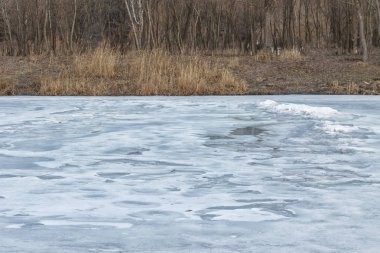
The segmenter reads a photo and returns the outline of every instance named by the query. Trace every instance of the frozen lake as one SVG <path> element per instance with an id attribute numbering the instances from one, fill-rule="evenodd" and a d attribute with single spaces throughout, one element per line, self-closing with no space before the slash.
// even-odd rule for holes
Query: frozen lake
<path id="1" fill-rule="evenodd" d="M 242 252 L 288 253 L 292 252 L 343 252 L 378 253 L 380 246 L 380 97 L 330 96 L 276 96 L 272 97 L 198 97 L 78 98 L 8 97 L 0 98 L 0 252 L 37 253 L 132 252 L 205 252 L 209 253 Z"/>

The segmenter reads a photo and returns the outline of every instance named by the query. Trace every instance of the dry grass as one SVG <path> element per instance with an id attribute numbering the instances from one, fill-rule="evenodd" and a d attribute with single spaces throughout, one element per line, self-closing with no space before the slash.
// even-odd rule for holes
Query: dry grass
<path id="1" fill-rule="evenodd" d="M 95 49 L 95 50 L 74 56 L 73 63 L 75 72 L 78 76 L 89 77 L 113 78 L 116 74 L 116 68 L 118 64 L 120 55 L 118 51 L 111 48 L 107 43 L 102 43 L 102 44 Z"/>
<path id="2" fill-rule="evenodd" d="M 257 56 L 217 55 L 212 55 L 201 52 L 194 52 L 187 54 L 171 54 L 161 50 L 137 52 L 135 51 L 124 54 L 103 44 L 97 48 L 87 53 L 70 55 L 32 55 L 28 57 L 15 57 L 5 56 L 1 57 L 0 74 L 0 95 L 157 95 L 221 95 L 244 94 L 288 94 L 293 93 L 311 94 L 380 94 L 379 67 L 376 63 L 380 57 L 380 53 L 372 55 L 371 62 L 367 64 L 357 63 L 359 57 L 355 56 L 335 57 L 329 52 L 321 51 L 309 52 L 307 56 L 301 55 L 297 52 L 282 52 L 282 56 L 262 51 Z M 299 56 L 304 58 L 298 62 Z M 250 83 L 248 89 L 246 83 Z"/>
<path id="3" fill-rule="evenodd" d="M 338 80 L 334 80 L 330 83 L 331 89 L 333 94 L 342 94 L 344 91 L 344 87 L 340 85 L 339 81 Z"/>
<path id="4" fill-rule="evenodd" d="M 374 94 L 378 94 L 377 87 L 373 87 L 373 90 L 371 91 L 367 88 L 362 87 L 356 83 L 351 81 L 346 84 L 343 84 L 336 80 L 335 80 L 331 82 L 331 90 L 333 94 L 345 94 L 352 95 L 365 94 L 369 95 Z"/>
<path id="5" fill-rule="evenodd" d="M 16 85 L 10 80 L 6 80 L 0 80 L 0 96 L 11 96 L 16 94 Z"/>
<path id="6" fill-rule="evenodd" d="M 372 92 L 370 93 L 375 94 L 380 94 L 380 79 L 379 81 L 375 81 L 372 85 Z"/>
<path id="7" fill-rule="evenodd" d="M 257 61 L 269 61 L 274 59 L 275 55 L 269 51 L 267 50 L 261 50 L 255 54 L 254 59 Z"/>
<path id="8" fill-rule="evenodd" d="M 303 56 L 299 49 L 286 49 L 282 50 L 278 49 L 277 51 L 272 52 L 268 50 L 262 50 L 257 53 L 254 57 L 256 61 L 270 61 L 274 60 L 287 61 L 297 61 L 303 59 Z"/>
<path id="9" fill-rule="evenodd" d="M 209 62 L 197 56 L 171 55 L 162 50 L 155 50 L 151 52 L 141 52 L 130 58 L 134 59 L 127 70 L 127 73 L 132 77 L 132 81 L 138 95 L 211 95 L 234 94 L 242 94 L 246 92 L 247 86 L 245 82 L 235 77 L 228 69 Z"/>
<path id="10" fill-rule="evenodd" d="M 247 90 L 247 86 L 244 81 L 236 77 L 226 68 L 214 63 L 214 64 L 196 55 L 172 55 L 162 50 L 135 52 L 122 56 L 116 51 L 111 49 L 108 46 L 102 45 L 93 51 L 94 52 L 74 56 L 72 67 L 67 67 L 56 77 L 45 77 L 41 78 L 41 83 L 40 94 L 47 95 L 172 95 L 176 96 L 189 95 L 231 95 L 244 94 Z"/>
<path id="11" fill-rule="evenodd" d="M 292 60 L 294 61 L 303 59 L 303 55 L 301 53 L 298 49 L 284 49 L 286 50 L 279 51 L 278 54 L 278 58 L 283 61 Z"/>
<path id="12" fill-rule="evenodd" d="M 50 77 L 46 78 L 42 78 L 41 82 L 41 86 L 38 94 L 44 95 L 53 96 L 61 95 L 59 96 L 83 96 L 102 95 L 106 95 L 104 91 L 104 83 L 95 83 L 91 81 L 91 79 L 84 78 L 80 78 L 70 75 L 70 72 L 63 71 L 57 78 L 52 78 Z"/>
<path id="13" fill-rule="evenodd" d="M 350 82 L 347 86 L 347 94 L 360 94 L 361 90 L 359 85 L 354 82 Z"/>

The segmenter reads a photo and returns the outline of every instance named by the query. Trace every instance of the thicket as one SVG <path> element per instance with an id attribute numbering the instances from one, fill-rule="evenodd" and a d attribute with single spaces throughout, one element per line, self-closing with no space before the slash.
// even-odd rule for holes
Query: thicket
<path id="1" fill-rule="evenodd" d="M 371 48 L 380 46 L 380 0 L 0 0 L 0 50 L 3 55 L 22 55 L 47 53 L 64 54 L 94 48 L 102 41 L 107 41 L 110 45 L 123 51 L 131 49 L 163 49 L 167 51 L 185 52 L 223 50 L 233 50 L 243 53 L 255 54 L 258 50 L 263 49 L 274 51 L 286 48 L 302 50 L 306 48 L 335 48 L 338 54 L 362 52 L 365 61 Z"/>

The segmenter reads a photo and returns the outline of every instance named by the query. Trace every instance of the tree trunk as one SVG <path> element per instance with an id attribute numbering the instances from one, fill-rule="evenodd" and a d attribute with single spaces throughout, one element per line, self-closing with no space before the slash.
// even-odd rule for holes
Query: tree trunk
<path id="1" fill-rule="evenodd" d="M 138 28 L 139 24 L 138 18 L 142 18 L 142 13 L 143 15 L 142 8 L 140 9 L 139 14 L 138 12 L 139 17 L 137 17 L 135 7 L 136 9 L 135 4 L 136 6 L 135 0 L 125 0 L 125 3 L 130 20 L 134 36 L 137 50 L 140 50 L 141 48 L 141 41 L 142 29 L 140 28 L 141 29 Z M 141 7 L 141 1 L 142 0 L 138 1 L 138 6 Z M 139 21 L 142 23 L 142 20 Z"/>
<path id="2" fill-rule="evenodd" d="M 271 3 L 267 0 L 265 3 L 265 15 L 264 34 L 264 48 L 267 50 L 272 50 L 273 48 L 273 41 L 271 27 L 272 14 L 271 11 Z"/>
<path id="3" fill-rule="evenodd" d="M 360 37 L 362 49 L 363 51 L 363 61 L 366 62 L 368 61 L 368 47 L 366 39 L 365 31 L 364 16 L 362 6 L 359 0 L 356 0 L 356 5 L 358 14 L 359 22 Z"/>
<path id="4" fill-rule="evenodd" d="M 377 14 L 378 18 L 377 23 L 377 27 L 378 43 L 379 48 L 380 46 L 380 0 L 375 0 L 376 5 L 377 9 Z"/>
<path id="5" fill-rule="evenodd" d="M 72 24 L 70 36 L 70 49 L 72 52 L 73 48 L 73 40 L 75 28 L 76 21 L 77 15 L 77 0 L 74 0 L 74 14 Z"/>

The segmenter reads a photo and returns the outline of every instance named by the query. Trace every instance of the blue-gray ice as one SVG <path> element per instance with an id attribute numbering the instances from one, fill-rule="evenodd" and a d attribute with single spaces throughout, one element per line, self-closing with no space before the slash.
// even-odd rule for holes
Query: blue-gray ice
<path id="1" fill-rule="evenodd" d="M 239 252 L 292 253 L 319 252 L 324 253 L 347 252 L 380 253 L 380 97 L 332 96 L 276 96 L 272 97 L 150 97 L 102 98 L 18 97 L 0 98 L 0 253 L 37 253 L 140 252 L 190 252 L 225 253 Z"/>

